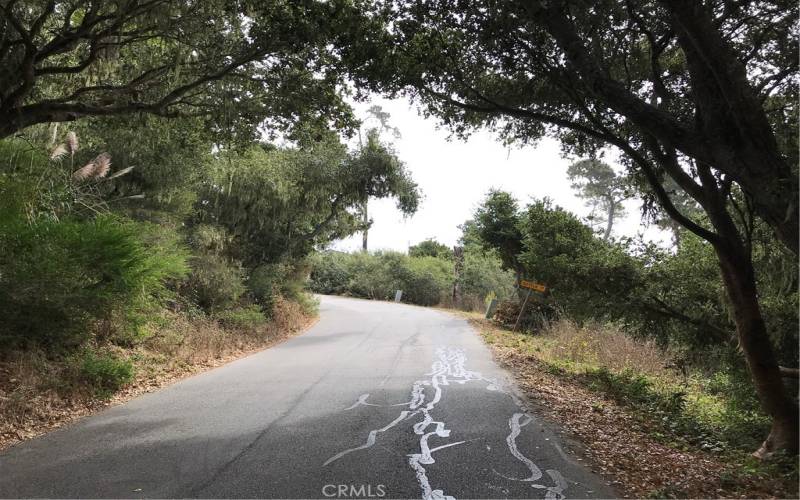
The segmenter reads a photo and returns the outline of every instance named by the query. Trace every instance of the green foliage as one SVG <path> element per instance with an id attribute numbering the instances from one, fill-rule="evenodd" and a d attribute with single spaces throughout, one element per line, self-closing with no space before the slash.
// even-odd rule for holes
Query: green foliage
<path id="1" fill-rule="evenodd" d="M 342 144 L 330 140 L 311 144 L 301 149 L 254 146 L 242 153 L 224 152 L 211 165 L 212 169 L 196 207 L 198 221 L 223 227 L 231 237 L 229 249 L 232 256 L 250 267 L 306 257 L 316 246 L 351 235 L 363 227 L 359 211 L 367 197 L 380 198 L 395 197 L 401 210 L 408 215 L 416 210 L 419 195 L 417 187 L 392 151 L 380 143 L 374 134 L 370 134 L 368 144 L 356 152 L 348 152 Z"/>
<path id="2" fill-rule="evenodd" d="M 603 241 L 595 237 L 592 230 L 570 213 L 554 205 L 547 199 L 533 202 L 521 211 L 511 194 L 493 190 L 476 211 L 473 224 L 467 225 L 465 234 L 480 241 L 483 247 L 497 252 L 506 268 L 515 269 L 518 274 L 547 284 L 555 307 L 565 311 L 569 317 L 579 321 L 594 318 L 616 319 L 624 313 L 631 292 L 638 284 L 641 266 L 621 246 Z"/>
<path id="3" fill-rule="evenodd" d="M 649 245 L 643 249 L 642 257 L 648 263 L 644 268 L 642 287 L 639 295 L 642 300 L 638 308 L 629 317 L 631 327 L 645 335 L 657 338 L 662 344 L 671 343 L 685 347 L 691 351 L 701 350 L 705 347 L 726 343 L 731 338 L 734 327 L 727 307 L 725 294 L 719 274 L 719 269 L 712 246 L 694 235 L 683 235 L 675 252 L 669 252 Z"/>
<path id="4" fill-rule="evenodd" d="M 403 290 L 403 302 L 423 305 L 435 305 L 449 301 L 452 294 L 454 277 L 453 261 L 446 257 L 423 256 L 417 257 L 394 252 L 354 253 L 322 252 L 313 256 L 311 263 L 312 269 L 310 283 L 310 289 L 317 293 L 346 295 L 379 300 L 392 300 L 396 290 Z M 468 299 L 467 304 L 478 304 L 482 307 L 484 298 L 491 293 L 504 297 L 513 293 L 513 274 L 501 269 L 501 264 L 497 258 L 478 249 L 473 249 L 465 252 L 464 267 L 461 275 L 462 295 Z"/>
<path id="5" fill-rule="evenodd" d="M 305 292 L 306 283 L 310 264 L 303 260 L 261 265 L 251 271 L 246 284 L 251 298 L 262 307 L 263 311 L 268 315 L 272 314 L 274 305 L 278 297 L 297 303 L 306 314 L 315 314 L 318 306 L 317 302 Z"/>
<path id="6" fill-rule="evenodd" d="M 132 168 L 131 172 L 117 179 L 114 186 L 114 197 L 124 198 L 113 208 L 118 211 L 123 209 L 140 217 L 146 212 L 149 217 L 156 217 L 151 212 L 157 212 L 160 217 L 180 221 L 189 215 L 196 196 L 195 187 L 201 180 L 211 154 L 213 135 L 200 118 L 167 119 L 146 115 L 94 118 L 79 122 L 71 127 L 77 131 L 82 143 L 81 150 L 106 151 L 111 155 L 115 171 Z M 144 194 L 145 199 L 123 199 L 127 196 L 136 196 Z"/>
<path id="7" fill-rule="evenodd" d="M 400 284 L 400 289 L 404 290 L 404 298 L 409 302 L 425 306 L 437 305 L 452 291 L 453 279 L 453 270 L 452 263 L 445 259 L 429 256 L 414 258 L 407 258 L 406 264 L 408 273 L 395 268 L 397 282 Z"/>
<path id="8" fill-rule="evenodd" d="M 109 353 L 98 353 L 87 350 L 76 358 L 81 381 L 91 386 L 98 397 L 107 398 L 132 381 L 134 376 L 134 367 L 129 360 L 121 359 Z"/>
<path id="9" fill-rule="evenodd" d="M 168 296 L 166 281 L 180 278 L 186 271 L 184 256 L 172 242 L 155 243 L 154 227 L 141 223 L 128 222 L 107 216 L 88 221 L 42 219 L 29 223 L 18 214 L 3 213 L 0 219 L 0 310 L 4 319 L 0 327 L 0 340 L 4 346 L 24 346 L 34 344 L 57 347 L 78 345 L 89 336 L 93 321 L 111 318 L 118 311 L 132 311 Z"/>
<path id="10" fill-rule="evenodd" d="M 345 254 L 329 251 L 331 252 L 321 252 L 314 254 L 311 258 L 312 274 L 311 272 L 310 288 L 317 293 L 331 295 L 344 295 L 350 292 L 351 282 L 353 269 L 351 266 L 350 258 L 344 256 Z"/>
<path id="11" fill-rule="evenodd" d="M 98 0 L 82 2 L 60 1 L 48 8 L 36 2 L 15 2 L 3 11 L 3 26 L 15 26 L 5 31 L 6 50 L 0 52 L 0 73 L 9 76 L 0 80 L 0 94 L 14 97 L 3 101 L 0 137 L 5 137 L 37 123 L 72 121 L 80 117 L 151 114 L 170 117 L 181 114 L 201 117 L 203 128 L 214 131 L 219 139 L 246 141 L 258 136 L 263 124 L 270 130 L 295 128 L 295 135 L 318 133 L 331 127 L 352 129 L 356 123 L 338 88 L 345 83 L 337 68 L 332 65 L 334 6 L 321 3 L 256 2 L 247 5 L 227 0 L 208 0 L 199 4 L 161 2 L 116 4 Z M 111 38 L 114 46 L 102 45 Z"/>
<path id="12" fill-rule="evenodd" d="M 569 178 L 572 182 L 572 188 L 578 191 L 578 196 L 587 200 L 587 205 L 593 209 L 589 217 L 590 221 L 596 221 L 604 223 L 602 230 L 603 239 L 608 240 L 611 235 L 612 228 L 615 220 L 625 215 L 625 210 L 621 203 L 632 195 L 624 176 L 618 174 L 607 164 L 597 159 L 581 160 L 570 165 L 567 172 Z M 599 216 L 595 213 L 598 209 L 603 213 Z"/>
<path id="13" fill-rule="evenodd" d="M 410 247 L 407 254 L 411 257 L 423 257 L 427 256 L 432 257 L 437 257 L 447 259 L 453 259 L 453 250 L 447 246 L 438 242 L 434 239 L 430 238 Z"/>
<path id="14" fill-rule="evenodd" d="M 250 272 L 246 285 L 249 292 L 254 301 L 261 305 L 265 311 L 270 312 L 276 296 L 281 293 L 284 281 L 288 278 L 289 269 L 287 265 L 280 263 L 274 264 L 265 264 L 257 267 Z"/>
<path id="15" fill-rule="evenodd" d="M 462 293 L 465 297 L 472 296 L 482 300 L 491 295 L 500 300 L 506 300 L 515 295 L 514 282 L 515 278 L 513 272 L 503 269 L 499 259 L 491 252 L 485 252 L 477 248 L 465 247 L 464 262 L 460 277 Z"/>
<path id="16" fill-rule="evenodd" d="M 544 282 L 550 287 L 552 305 L 574 320 L 581 321 L 597 319 L 620 321 L 631 335 L 656 338 L 663 346 L 669 344 L 681 352 L 682 362 L 714 371 L 742 365 L 741 358 L 713 354 L 729 345 L 734 335 L 732 316 L 720 276 L 716 255 L 711 245 L 698 237 L 690 234 L 682 235 L 674 252 L 628 240 L 605 242 L 593 235 L 592 230 L 573 215 L 545 200 L 533 202 L 521 211 L 509 194 L 494 191 L 476 211 L 476 221 L 464 225 L 464 242 L 471 248 L 482 246 L 500 252 L 516 247 L 519 253 L 506 256 L 505 262 L 515 262 L 527 277 Z M 768 329 L 782 363 L 794 366 L 797 358 L 797 263 L 760 225 L 754 235 L 753 255 Z M 509 309 L 508 317 L 515 320 L 518 309 L 506 304 L 501 310 Z M 744 376 L 740 382 L 752 396 L 752 384 Z"/>
<path id="17" fill-rule="evenodd" d="M 396 290 L 403 290 L 403 301 L 424 305 L 437 305 L 449 287 L 452 287 L 452 264 L 447 261 L 433 257 L 410 258 L 403 254 L 395 252 L 355 253 L 326 252 L 313 258 L 310 287 L 314 291 L 320 293 L 336 293 L 371 299 L 388 300 L 393 298 Z"/>
<path id="18" fill-rule="evenodd" d="M 518 203 L 510 194 L 503 191 L 491 190 L 475 213 L 471 228 L 484 248 L 495 250 L 500 258 L 504 268 L 514 270 L 519 274 L 521 271 L 518 257 L 522 250 L 522 236 L 520 228 L 520 217 Z"/>
<path id="19" fill-rule="evenodd" d="M 388 300 L 392 299 L 399 283 L 395 283 L 393 277 L 394 272 L 389 268 L 388 262 L 392 262 L 396 265 L 402 265 L 403 261 L 401 254 L 389 254 L 377 252 L 373 254 L 362 252 L 351 254 L 340 254 L 349 271 L 348 276 L 346 294 L 364 298 L 379 300 Z M 311 287 L 314 291 L 314 272 L 311 274 Z"/>
<path id="20" fill-rule="evenodd" d="M 232 306 L 245 293 L 244 274 L 242 268 L 225 257 L 213 254 L 200 254 L 192 257 L 189 261 L 191 271 L 185 283 L 185 293 L 189 295 L 193 301 L 207 312 L 216 312 Z"/>
<path id="21" fill-rule="evenodd" d="M 754 394 L 748 394 L 747 400 L 755 405 L 742 405 L 742 400 L 735 394 L 727 392 L 714 396 L 717 383 L 736 393 L 734 386 L 721 381 L 721 373 L 717 375 L 705 392 L 696 388 L 680 387 L 655 378 L 649 377 L 629 369 L 619 372 L 613 372 L 604 367 L 584 370 L 579 376 L 590 389 L 601 392 L 623 405 L 629 406 L 653 419 L 661 429 L 657 436 L 672 435 L 688 441 L 706 450 L 719 453 L 731 449 L 749 450 L 758 445 L 763 435 L 769 428 L 769 419 L 758 410 L 758 403 Z M 747 381 L 746 377 L 736 382 Z"/>
<path id="22" fill-rule="evenodd" d="M 251 331 L 267 323 L 267 319 L 259 306 L 255 305 L 250 305 L 237 308 L 224 310 L 216 314 L 216 319 L 226 328 L 243 331 Z"/>

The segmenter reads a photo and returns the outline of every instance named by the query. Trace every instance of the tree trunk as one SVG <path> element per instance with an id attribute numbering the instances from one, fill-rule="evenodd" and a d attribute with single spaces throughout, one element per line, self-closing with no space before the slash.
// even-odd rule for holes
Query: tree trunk
<path id="1" fill-rule="evenodd" d="M 368 250 L 368 230 L 366 226 L 369 222 L 368 215 L 368 201 L 365 200 L 363 204 L 363 222 L 365 226 L 362 235 L 362 251 L 367 252 Z"/>
<path id="2" fill-rule="evenodd" d="M 760 448 L 754 455 L 760 458 L 768 458 L 778 451 L 786 451 L 793 454 L 798 453 L 798 409 L 792 398 L 788 395 L 759 306 L 753 267 L 750 261 L 735 248 L 719 245 L 716 249 L 719 260 L 722 276 L 728 296 L 731 302 L 740 347 L 743 352 L 763 409 L 772 419 L 772 426 L 770 434 Z"/>
<path id="3" fill-rule="evenodd" d="M 452 298 L 453 307 L 458 308 L 462 308 L 461 273 L 463 269 L 464 257 L 463 247 L 459 246 L 453 246 L 454 266 L 454 276 Z"/>
<path id="4" fill-rule="evenodd" d="M 613 225 L 615 214 L 616 205 L 613 199 L 609 199 L 608 209 L 607 216 L 607 222 L 603 237 L 604 241 L 608 241 L 610 237 Z"/>
<path id="5" fill-rule="evenodd" d="M 715 26 L 708 4 L 694 0 L 661 0 L 662 5 L 671 13 L 672 25 L 675 30 L 691 76 L 690 81 L 697 105 L 696 118 L 702 136 L 709 138 L 709 151 L 717 168 L 732 177 L 752 199 L 755 211 L 776 231 L 777 236 L 789 249 L 798 255 L 798 179 L 781 154 L 761 98 L 753 89 L 744 64 L 737 57 L 736 52 Z"/>

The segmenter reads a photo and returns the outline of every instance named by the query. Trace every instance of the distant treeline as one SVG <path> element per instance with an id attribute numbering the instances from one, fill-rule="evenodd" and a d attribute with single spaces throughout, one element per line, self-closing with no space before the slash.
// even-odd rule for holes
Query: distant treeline
<path id="1" fill-rule="evenodd" d="M 509 299 L 514 293 L 514 273 L 502 269 L 500 261 L 493 253 L 474 246 L 466 247 L 463 256 L 463 264 L 457 282 L 460 290 L 455 304 L 453 299 L 454 285 L 456 284 L 453 251 L 447 247 L 429 239 L 410 249 L 409 255 L 398 252 L 386 251 L 347 253 L 332 251 L 321 252 L 313 257 L 310 284 L 311 290 L 318 293 L 343 295 L 380 300 L 393 300 L 396 290 L 402 290 L 402 302 L 428 306 L 438 305 L 473 310 L 483 309 L 487 298 Z"/>

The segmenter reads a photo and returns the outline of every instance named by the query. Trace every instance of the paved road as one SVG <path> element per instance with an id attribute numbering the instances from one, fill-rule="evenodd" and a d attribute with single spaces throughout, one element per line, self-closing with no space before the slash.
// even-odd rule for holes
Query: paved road
<path id="1" fill-rule="evenodd" d="M 563 451 L 553 430 L 526 411 L 477 335 L 464 321 L 446 313 L 410 306 L 322 296 L 320 321 L 304 334 L 275 347 L 128 402 L 0 454 L 0 497 L 194 497 L 211 498 L 264 497 L 315 498 L 337 497 L 406 498 L 583 498 L 615 496 L 612 490 Z"/>

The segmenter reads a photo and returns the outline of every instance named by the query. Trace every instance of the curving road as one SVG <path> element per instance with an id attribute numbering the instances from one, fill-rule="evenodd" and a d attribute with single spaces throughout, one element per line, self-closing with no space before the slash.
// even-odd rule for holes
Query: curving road
<path id="1" fill-rule="evenodd" d="M 476 333 L 463 320 L 442 312 L 406 305 L 321 296 L 321 319 L 310 331 L 277 346 L 110 409 L 0 454 L 0 497 L 207 498 L 278 497 L 291 498 L 608 498 L 616 495 L 605 483 L 563 452 L 557 432 L 526 409 Z"/>

